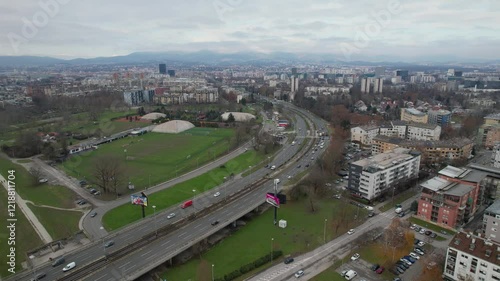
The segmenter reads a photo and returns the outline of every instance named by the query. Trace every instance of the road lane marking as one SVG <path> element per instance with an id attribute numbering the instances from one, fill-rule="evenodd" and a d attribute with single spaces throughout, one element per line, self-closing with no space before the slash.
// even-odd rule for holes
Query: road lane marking
<path id="1" fill-rule="evenodd" d="M 152 252 L 152 250 L 149 251 L 141 255 L 142 256 L 144 256 Z"/>
<path id="2" fill-rule="evenodd" d="M 169 240 L 165 242 L 160 245 L 163 246 L 169 243 L 171 240 Z"/>
<path id="3" fill-rule="evenodd" d="M 178 236 L 180 238 L 188 233 L 186 232 L 182 233 Z"/>
<path id="4" fill-rule="evenodd" d="M 118 267 L 119 268 L 121 268 L 126 266 L 131 262 L 128 262 Z"/>
<path id="5" fill-rule="evenodd" d="M 102 276 L 94 280 L 94 281 L 98 281 L 98 280 L 103 278 L 108 276 L 106 275 L 108 274 L 106 274 Z"/>

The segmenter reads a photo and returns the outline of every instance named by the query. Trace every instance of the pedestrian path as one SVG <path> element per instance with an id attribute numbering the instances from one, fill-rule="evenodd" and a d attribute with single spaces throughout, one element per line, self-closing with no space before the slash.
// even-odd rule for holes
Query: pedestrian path
<path id="1" fill-rule="evenodd" d="M 53 240 L 52 238 L 45 228 L 27 205 L 25 200 L 21 198 L 19 194 L 16 191 L 16 211 L 18 207 L 23 213 L 35 230 L 45 245 L 46 244 L 52 242 Z M 0 173 L 0 179 L 4 187 L 8 192 L 8 185 L 6 179 Z"/>

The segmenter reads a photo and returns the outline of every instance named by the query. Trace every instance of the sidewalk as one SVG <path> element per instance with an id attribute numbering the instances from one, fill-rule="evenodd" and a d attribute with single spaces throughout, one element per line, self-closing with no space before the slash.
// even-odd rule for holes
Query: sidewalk
<path id="1" fill-rule="evenodd" d="M 45 245 L 46 244 L 52 242 L 53 240 L 52 238 L 38 219 L 27 205 L 25 200 L 20 197 L 20 196 L 16 191 L 16 206 L 21 210 L 35 230 Z M 4 187 L 8 192 L 8 187 L 6 179 L 0 173 L 0 179 Z"/>

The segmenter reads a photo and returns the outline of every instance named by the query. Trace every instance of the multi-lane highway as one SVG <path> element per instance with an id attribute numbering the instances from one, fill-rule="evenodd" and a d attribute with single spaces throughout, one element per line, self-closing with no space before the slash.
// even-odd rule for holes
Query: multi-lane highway
<path id="1" fill-rule="evenodd" d="M 298 151 L 301 146 L 297 144 L 293 145 L 288 142 L 274 158 L 271 163 L 279 168 L 275 171 L 263 168 L 243 178 L 229 182 L 222 186 L 204 193 L 194 198 L 194 206 L 186 209 L 181 209 L 177 206 L 156 214 L 156 216 L 147 218 L 138 223 L 110 235 L 104 239 L 66 256 L 66 263 L 75 261 L 77 265 L 73 271 L 107 255 L 111 256 L 116 252 L 120 252 L 125 248 L 131 247 L 145 236 L 173 223 L 180 221 L 198 211 L 197 219 L 166 235 L 161 234 L 159 239 L 153 239 L 147 244 L 130 255 L 124 256 L 111 262 L 102 260 L 89 272 L 85 272 L 86 280 L 132 280 L 137 277 L 181 252 L 202 239 L 214 233 L 264 202 L 266 192 L 272 191 L 272 180 L 234 200 L 229 200 L 229 204 L 209 214 L 205 214 L 202 210 L 215 204 L 226 198 L 230 199 L 242 190 L 265 177 L 273 178 L 280 177 L 282 182 L 286 182 L 286 175 L 292 175 L 302 170 L 308 163 L 312 162 L 310 152 L 304 157 L 295 156 L 297 162 L 290 160 Z M 72 271 L 62 273 L 62 266 L 53 268 L 49 264 L 35 270 L 47 274 L 47 280 L 77 280 L 81 278 L 72 278 Z M 295 115 L 297 131 L 297 142 L 311 140 L 305 121 L 299 115 Z M 326 123 L 306 112 L 304 113 L 314 122 L 316 127 L 326 127 Z M 29 280 L 31 274 L 23 274 L 12 278 L 12 280 Z M 102 242 L 113 240 L 116 244 L 104 250 Z M 168 220 L 167 215 L 173 211 L 178 215 Z M 219 224 L 212 226 L 213 220 L 219 220 Z M 212 196 L 218 191 L 222 194 L 218 197 Z M 154 202 L 154 194 L 150 194 L 150 200 Z M 300 163 L 303 168 L 296 168 Z M 310 133 L 314 133 L 312 125 Z"/>

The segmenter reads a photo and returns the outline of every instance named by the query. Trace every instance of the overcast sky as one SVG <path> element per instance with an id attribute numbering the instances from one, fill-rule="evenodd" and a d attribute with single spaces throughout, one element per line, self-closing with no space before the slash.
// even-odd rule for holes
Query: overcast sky
<path id="1" fill-rule="evenodd" d="M 119 0 L 18 0 L 0 2 L 0 55 L 40 55 L 67 58 L 125 55 L 136 51 L 168 51 L 177 50 L 188 51 L 209 50 L 221 52 L 251 51 L 264 52 L 281 51 L 299 53 L 330 53 L 342 56 L 391 56 L 408 59 L 423 57 L 453 56 L 463 58 L 499 59 L 500 45 L 500 0 L 398 0 L 202 0 Z M 59 3 L 47 12 L 39 3 Z M 385 15 L 377 22 L 377 15 Z"/>

